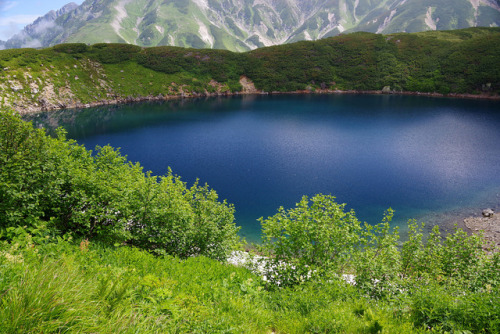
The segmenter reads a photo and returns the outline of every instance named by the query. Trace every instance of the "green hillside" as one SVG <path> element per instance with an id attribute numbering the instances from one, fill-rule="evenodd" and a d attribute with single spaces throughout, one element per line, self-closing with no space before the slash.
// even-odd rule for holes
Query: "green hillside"
<path id="1" fill-rule="evenodd" d="M 383 35 L 368 33 L 351 33 L 317 41 L 301 42 L 258 49 L 247 53 L 235 53 L 223 50 L 199 49 L 188 49 L 177 47 L 159 47 L 145 48 L 124 44 L 64 44 L 45 49 L 13 49 L 0 51 L 0 106 L 13 108 L 21 112 L 30 112 L 55 108 L 76 107 L 141 99 L 160 99 L 183 96 L 255 92 L 251 84 L 260 92 L 329 92 L 339 90 L 353 90 L 397 92 L 410 92 L 452 94 L 499 95 L 500 89 L 500 28 L 470 28 L 462 30 Z"/>

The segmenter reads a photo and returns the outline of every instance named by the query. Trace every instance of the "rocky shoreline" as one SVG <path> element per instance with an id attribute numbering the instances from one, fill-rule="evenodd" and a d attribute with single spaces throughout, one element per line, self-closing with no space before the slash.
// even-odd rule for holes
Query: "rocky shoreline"
<path id="1" fill-rule="evenodd" d="M 496 212 L 492 209 L 484 209 L 481 216 L 469 217 L 464 219 L 464 223 L 471 233 L 480 233 L 482 232 L 486 241 L 485 247 L 500 247 L 500 212 Z"/>
<path id="2" fill-rule="evenodd" d="M 318 94 L 322 95 L 327 94 L 345 94 L 390 95 L 421 96 L 447 98 L 474 99 L 500 100 L 500 95 L 484 94 L 451 94 L 429 93 L 401 91 L 373 90 L 366 91 L 352 90 L 304 90 L 288 92 L 265 92 L 255 89 L 251 81 L 241 80 L 243 88 L 242 92 L 192 93 L 184 93 L 175 95 L 141 96 L 115 97 L 87 103 L 76 102 L 68 103 L 66 101 L 54 102 L 50 102 L 42 100 L 39 105 L 32 105 L 26 106 L 22 105 L 14 106 L 14 109 L 21 114 L 30 114 L 48 111 L 68 109 L 80 109 L 96 107 L 107 105 L 114 105 L 125 104 L 134 102 L 157 101 L 163 101 L 186 98 L 228 96 L 251 95 L 276 95 L 299 94 Z"/>

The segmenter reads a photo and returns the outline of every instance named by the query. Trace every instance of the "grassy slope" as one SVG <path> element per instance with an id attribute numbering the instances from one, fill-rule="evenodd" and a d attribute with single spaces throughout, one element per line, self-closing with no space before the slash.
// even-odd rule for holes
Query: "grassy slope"
<path id="1" fill-rule="evenodd" d="M 80 246 L 62 240 L 55 243 L 40 244 L 36 241 L 19 247 L 2 244 L 0 248 L 0 287 L 2 308 L 0 308 L 0 331 L 7 333 L 87 332 L 110 333 L 194 333 L 301 333 L 310 332 L 375 333 L 377 328 L 383 328 L 385 333 L 416 332 L 407 314 L 397 315 L 387 302 L 373 303 L 361 296 L 345 282 L 336 281 L 326 285 L 313 284 L 294 289 L 266 291 L 259 277 L 246 270 L 201 257 L 181 261 L 171 257 L 159 258 L 142 251 L 126 247 L 110 248 L 98 244 L 82 242 Z"/>
<path id="2" fill-rule="evenodd" d="M 500 87 L 500 28 L 473 28 L 464 30 L 407 34 L 399 33 L 386 36 L 367 33 L 356 33 L 329 38 L 314 42 L 302 42 L 259 49 L 246 53 L 233 53 L 221 50 L 189 49 L 174 47 L 159 47 L 143 49 L 129 45 L 112 44 L 108 45 L 98 44 L 91 47 L 81 44 L 69 44 L 43 50 L 25 49 L 0 51 L 0 106 L 11 107 L 20 111 L 33 111 L 45 108 L 70 107 L 132 97 L 203 94 L 240 91 L 242 87 L 238 82 L 242 75 L 249 77 L 259 90 L 271 92 L 275 91 L 318 90 L 322 89 L 341 90 L 380 90 L 387 85 L 396 91 L 482 94 L 499 94 Z"/>

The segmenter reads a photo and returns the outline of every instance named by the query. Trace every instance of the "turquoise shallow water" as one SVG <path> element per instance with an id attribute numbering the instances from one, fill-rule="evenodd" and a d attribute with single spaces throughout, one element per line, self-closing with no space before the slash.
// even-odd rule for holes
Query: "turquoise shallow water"
<path id="1" fill-rule="evenodd" d="M 216 190 L 223 199 L 235 204 L 237 223 L 242 226 L 242 234 L 252 241 L 259 241 L 260 226 L 256 219 L 274 214 L 279 206 L 291 207 L 304 195 L 320 193 L 331 194 L 357 212 L 358 219 L 372 223 L 379 222 L 388 206 L 396 210 L 394 224 L 404 226 L 408 218 L 440 222 L 447 213 L 465 214 L 483 206 L 499 205 L 500 180 L 500 101 L 464 100 L 410 96 L 366 95 L 281 95 L 277 96 L 254 96 L 180 100 L 161 103 L 146 103 L 79 110 L 68 110 L 38 115 L 32 119 L 38 126 L 52 127 L 63 124 L 69 135 L 91 149 L 96 145 L 111 144 L 155 174 L 164 174 L 169 166 L 189 184 L 198 178 Z"/>

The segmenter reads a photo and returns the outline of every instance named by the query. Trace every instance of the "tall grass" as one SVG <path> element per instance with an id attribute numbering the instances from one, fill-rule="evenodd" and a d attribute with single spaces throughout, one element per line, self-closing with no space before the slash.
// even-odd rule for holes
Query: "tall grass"
<path id="1" fill-rule="evenodd" d="M 203 257 L 182 260 L 172 257 L 156 257 L 139 249 L 124 247 L 110 247 L 94 243 L 82 242 L 61 241 L 44 245 L 27 244 L 17 247 L 5 242 L 1 245 L 0 272 L 3 278 L 0 282 L 0 333 L 272 333 L 347 333 L 375 333 L 382 328 L 386 333 L 413 332 L 413 326 L 409 318 L 394 316 L 392 311 L 371 302 L 357 292 L 356 288 L 340 280 L 313 283 L 286 289 L 266 290 L 261 278 L 246 269 L 225 264 Z"/>

